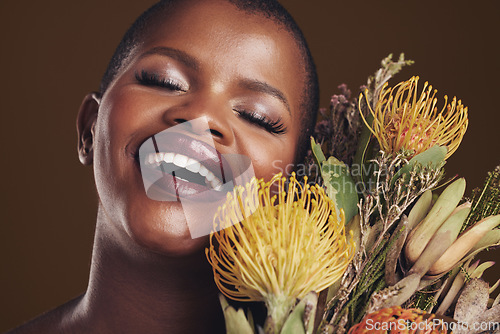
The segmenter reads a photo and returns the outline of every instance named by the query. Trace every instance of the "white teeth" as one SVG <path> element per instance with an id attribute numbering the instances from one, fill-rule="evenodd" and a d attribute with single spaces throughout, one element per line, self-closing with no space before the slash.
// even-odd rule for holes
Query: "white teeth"
<path id="1" fill-rule="evenodd" d="M 198 173 L 205 178 L 205 182 L 206 186 L 218 191 L 222 190 L 222 181 L 198 161 L 181 154 L 159 152 L 161 153 L 151 153 L 147 156 L 145 160 L 145 164 L 148 165 L 160 166 L 160 162 L 172 163 L 178 167 L 186 169 L 194 173 Z M 180 180 L 187 182 L 191 181 L 175 176 Z"/>
<path id="2" fill-rule="evenodd" d="M 172 163 L 174 159 L 175 154 L 173 153 L 165 153 L 164 158 L 163 156 L 163 160 L 167 163 Z"/>
<path id="3" fill-rule="evenodd" d="M 201 166 L 199 172 L 199 174 L 205 177 L 207 176 L 209 172 L 208 169 L 203 166 Z"/>
<path id="4" fill-rule="evenodd" d="M 173 164 L 179 167 L 183 168 L 187 166 L 188 159 L 185 155 L 176 154 L 173 160 Z"/>
<path id="5" fill-rule="evenodd" d="M 194 173 L 198 173 L 201 167 L 201 164 L 197 161 L 193 159 L 189 159 L 187 162 L 187 164 L 186 169 Z"/>
<path id="6" fill-rule="evenodd" d="M 190 181 L 185 179 L 178 176 L 176 176 L 174 177 L 178 180 L 181 180 L 186 182 L 190 182 Z"/>
<path id="7" fill-rule="evenodd" d="M 222 186 L 222 184 L 219 179 L 215 178 L 217 179 L 212 180 L 210 183 L 213 189 L 218 190 L 216 191 L 220 191 Z"/>

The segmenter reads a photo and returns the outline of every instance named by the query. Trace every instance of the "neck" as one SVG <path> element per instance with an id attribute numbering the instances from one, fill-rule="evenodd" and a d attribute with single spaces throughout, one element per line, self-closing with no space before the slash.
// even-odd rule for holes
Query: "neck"
<path id="1" fill-rule="evenodd" d="M 145 249 L 133 242 L 125 235 L 120 236 L 122 240 L 115 243 L 118 231 L 113 229 L 102 210 L 99 210 L 89 283 L 88 289 L 78 305 L 80 322 L 90 324 L 92 329 L 99 328 L 98 332 L 129 333 L 224 333 L 224 327 L 222 314 L 218 299 L 218 291 L 215 285 L 211 269 L 203 253 L 180 257 L 167 257 Z"/>

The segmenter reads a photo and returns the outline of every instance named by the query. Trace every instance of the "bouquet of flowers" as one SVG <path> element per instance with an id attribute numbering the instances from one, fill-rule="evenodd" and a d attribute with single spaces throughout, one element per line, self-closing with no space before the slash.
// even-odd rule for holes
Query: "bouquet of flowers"
<path id="1" fill-rule="evenodd" d="M 483 332 L 500 333 L 500 294 L 493 294 L 500 281 L 490 288 L 480 275 L 494 263 L 473 261 L 479 252 L 500 245 L 500 167 L 489 173 L 483 188 L 475 190 L 465 198 L 466 183 L 463 178 L 444 180 L 444 164 L 459 146 L 468 125 L 467 109 L 460 100 L 444 98 L 444 106 L 439 110 L 436 90 L 426 83 L 420 89 L 418 76 L 389 88 L 388 80 L 410 62 L 402 54 L 396 62 L 390 56 L 382 61 L 382 67 L 369 79 L 358 98 L 353 98 L 345 85 L 339 86 L 341 94 L 332 96 L 330 110 L 321 110 L 321 120 L 317 123 L 305 175 L 294 175 L 288 179 L 278 174 L 268 183 L 253 179 L 245 188 L 237 187 L 213 219 L 218 231 L 211 234 L 207 257 L 213 267 L 216 284 L 225 296 L 235 300 L 264 302 L 268 313 L 264 323 L 256 323 L 252 314 L 232 306 L 221 296 L 228 333 L 448 333 L 479 333 Z"/>

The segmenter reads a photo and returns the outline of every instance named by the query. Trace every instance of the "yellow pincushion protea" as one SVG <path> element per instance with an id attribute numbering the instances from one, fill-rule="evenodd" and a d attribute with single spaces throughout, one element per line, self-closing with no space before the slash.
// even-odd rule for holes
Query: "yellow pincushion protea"
<path id="1" fill-rule="evenodd" d="M 446 326 L 441 322 L 436 320 L 434 314 L 427 314 L 423 311 L 418 309 L 405 309 L 399 306 L 389 308 L 385 308 L 369 314 L 358 324 L 354 326 L 349 330 L 348 334 L 385 334 L 389 333 L 394 334 L 411 334 L 415 333 L 424 334 L 443 334 L 448 333 Z"/>
<path id="2" fill-rule="evenodd" d="M 373 109 L 369 106 L 370 111 L 373 117 L 373 123 L 369 124 L 361 112 L 361 115 L 366 125 L 377 139 L 382 150 L 388 153 L 394 153 L 399 151 L 403 148 L 414 151 L 415 155 L 422 152 L 435 145 L 447 146 L 448 150 L 446 158 L 452 155 L 458 147 L 466 131 L 468 124 L 467 108 L 454 97 L 449 105 L 447 95 L 441 112 L 436 108 L 437 100 L 435 96 L 436 92 L 426 81 L 422 93 L 418 97 L 418 77 L 413 77 L 409 80 L 402 82 L 392 88 L 388 88 L 386 83 L 380 92 L 378 101 Z"/>
<path id="3" fill-rule="evenodd" d="M 354 254 L 354 242 L 346 240 L 343 215 L 338 220 L 334 204 L 326 195 L 319 185 L 302 185 L 292 176 L 288 185 L 289 190 L 285 191 L 286 179 L 277 174 L 270 182 L 258 181 L 254 178 L 245 188 L 241 187 L 228 196 L 228 201 L 219 209 L 213 224 L 220 224 L 221 231 L 210 234 L 210 247 L 205 251 L 214 271 L 215 282 L 223 294 L 232 299 L 243 301 L 264 301 L 275 322 L 279 324 L 293 306 L 297 298 L 301 299 L 310 291 L 318 292 L 330 286 L 342 276 Z"/>

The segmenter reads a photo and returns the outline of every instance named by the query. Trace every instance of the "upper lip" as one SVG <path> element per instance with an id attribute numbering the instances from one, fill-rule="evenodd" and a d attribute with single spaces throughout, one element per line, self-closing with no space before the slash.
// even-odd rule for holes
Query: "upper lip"
<path id="1" fill-rule="evenodd" d="M 220 152 L 214 147 L 204 142 L 184 134 L 177 132 L 172 132 L 164 131 L 145 139 L 152 138 L 156 144 L 156 148 L 149 145 L 141 149 L 141 156 L 146 156 L 150 153 L 166 152 L 184 155 L 199 162 L 204 166 L 224 183 L 233 180 L 233 174 L 230 166 L 228 162 Z M 139 163 L 139 150 L 144 142 L 137 147 L 135 157 Z"/>

